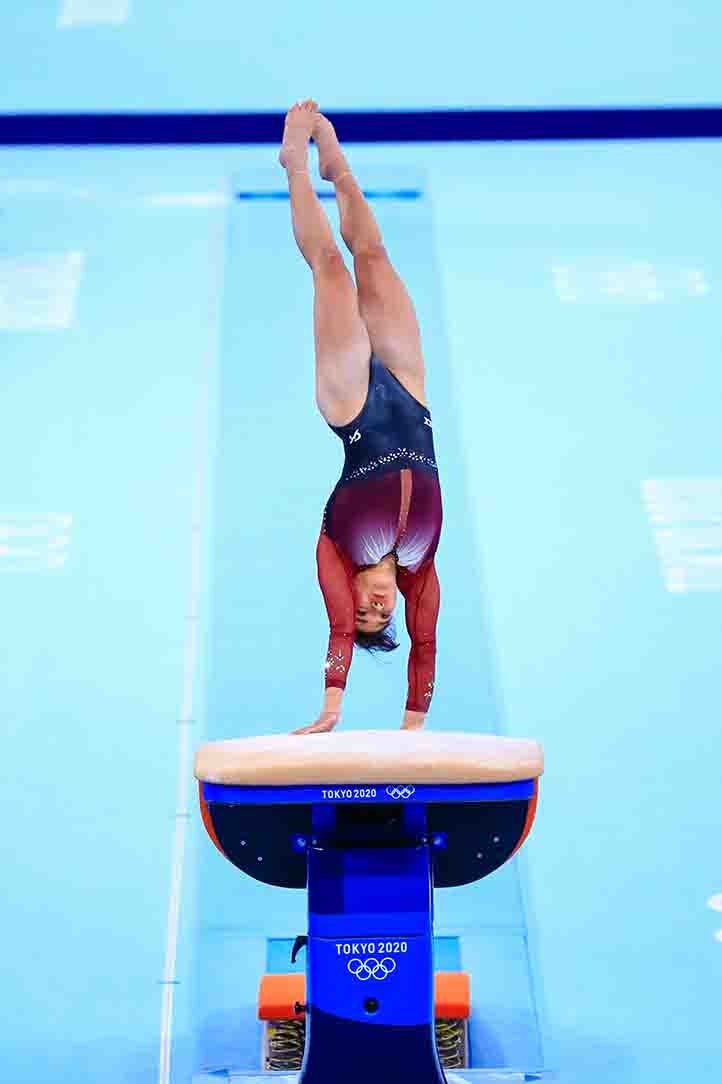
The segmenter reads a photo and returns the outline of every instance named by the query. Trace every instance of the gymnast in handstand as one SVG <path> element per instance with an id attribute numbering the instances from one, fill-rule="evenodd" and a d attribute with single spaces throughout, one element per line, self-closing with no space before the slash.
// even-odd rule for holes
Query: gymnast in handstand
<path id="1" fill-rule="evenodd" d="M 425 372 L 419 328 L 412 300 L 387 255 L 376 219 L 353 175 L 332 126 L 313 100 L 304 100 L 287 112 L 279 160 L 287 172 L 294 238 L 313 275 L 316 399 L 322 417 L 345 445 L 344 470 L 325 507 L 317 549 L 318 576 L 330 623 L 323 708 L 317 721 L 294 732 L 300 734 L 332 730 L 339 720 L 354 644 L 374 652 L 396 650 L 392 620 L 399 590 L 405 598 L 405 619 L 412 644 L 408 662 L 408 690 L 402 729 L 417 729 L 423 726 L 434 688 L 437 622 L 440 596 L 434 561 L 442 527 L 442 504 L 425 383 Z M 342 237 L 353 256 L 355 282 L 346 267 L 308 172 L 308 146 L 311 138 L 318 148 L 320 176 L 334 184 Z"/>

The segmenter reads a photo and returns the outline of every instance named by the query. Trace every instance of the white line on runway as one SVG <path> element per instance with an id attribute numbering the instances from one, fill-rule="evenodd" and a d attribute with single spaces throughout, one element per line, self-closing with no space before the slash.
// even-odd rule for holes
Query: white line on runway
<path id="1" fill-rule="evenodd" d="M 191 734 L 193 718 L 195 682 L 198 670 L 200 643 L 200 603 L 202 587 L 202 562 L 201 531 L 209 465 L 209 424 L 211 375 L 216 362 L 218 343 L 219 302 L 225 258 L 224 241 L 227 224 L 227 215 L 219 209 L 216 227 L 211 236 L 211 264 L 212 270 L 209 303 L 209 336 L 201 367 L 195 433 L 190 583 L 185 632 L 181 711 L 177 728 L 177 786 L 175 826 L 172 845 L 171 870 L 162 989 L 158 1084 L 169 1084 L 171 1071 L 173 1016 L 175 994 L 177 987 L 176 968 L 187 829 L 189 821 L 189 791 L 191 775 Z"/>

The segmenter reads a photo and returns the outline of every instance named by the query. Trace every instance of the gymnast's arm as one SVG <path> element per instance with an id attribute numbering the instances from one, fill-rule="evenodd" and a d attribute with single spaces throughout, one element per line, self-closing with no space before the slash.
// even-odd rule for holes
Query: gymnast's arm
<path id="1" fill-rule="evenodd" d="M 412 643 L 408 665 L 408 693 L 402 729 L 417 729 L 423 726 L 433 693 L 435 676 L 436 646 L 436 629 L 440 604 L 440 587 L 433 559 L 414 573 L 399 569 L 398 586 L 406 601 L 405 613 L 407 628 Z"/>
<path id="2" fill-rule="evenodd" d="M 325 690 L 323 707 L 318 720 L 309 727 L 302 728 L 294 733 L 308 733 L 332 730 L 341 717 L 341 704 L 352 659 L 355 628 L 353 593 L 347 568 L 342 555 L 332 540 L 322 531 L 319 537 L 316 554 L 319 581 L 329 619 L 330 629 L 328 649 L 325 666 Z"/>

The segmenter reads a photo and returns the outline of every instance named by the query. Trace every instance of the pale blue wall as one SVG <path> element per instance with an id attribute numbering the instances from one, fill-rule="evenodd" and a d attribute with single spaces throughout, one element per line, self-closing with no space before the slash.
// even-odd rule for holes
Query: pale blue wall
<path id="1" fill-rule="evenodd" d="M 362 5 L 280 3 L 252 8 L 229 0 L 168 4 L 152 0 L 39 0 L 27 5 L 13 0 L 0 11 L 0 110 L 13 112 L 114 111 L 280 111 L 300 97 L 315 96 L 326 110 L 342 110 L 699 105 L 720 103 L 719 43 L 722 38 L 722 10 L 711 0 L 686 6 L 667 0 L 611 0 L 597 7 L 559 0 L 543 5 L 489 5 L 460 0 L 440 6 L 429 1 L 391 6 L 383 0 L 368 0 Z"/>

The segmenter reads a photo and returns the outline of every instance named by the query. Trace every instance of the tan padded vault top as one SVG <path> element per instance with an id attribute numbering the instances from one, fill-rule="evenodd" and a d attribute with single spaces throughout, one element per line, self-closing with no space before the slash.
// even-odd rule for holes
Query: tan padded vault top
<path id="1" fill-rule="evenodd" d="M 197 750 L 194 769 L 196 778 L 206 782 L 241 785 L 285 785 L 397 783 L 440 784 L 514 781 L 539 777 L 544 770 L 543 749 L 537 741 L 476 733 L 384 730 L 378 731 L 333 732 L 307 735 L 275 735 L 243 738 L 207 743 Z"/>

